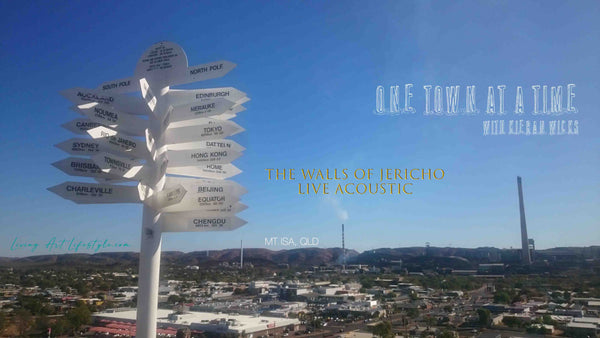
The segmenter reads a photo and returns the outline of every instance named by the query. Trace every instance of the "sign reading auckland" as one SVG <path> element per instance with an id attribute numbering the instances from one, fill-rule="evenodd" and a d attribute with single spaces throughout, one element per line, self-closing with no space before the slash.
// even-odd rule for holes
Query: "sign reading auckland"
<path id="1" fill-rule="evenodd" d="M 69 181 L 47 189 L 78 204 L 100 203 L 138 203 L 144 205 L 138 298 L 137 331 L 139 337 L 155 337 L 161 232 L 196 232 L 233 230 L 246 224 L 235 215 L 247 207 L 239 202 L 246 190 L 238 184 L 227 179 L 242 172 L 231 163 L 241 155 L 245 148 L 226 137 L 242 132 L 243 128 L 230 120 L 246 109 L 241 105 L 249 100 L 245 93 L 231 87 L 182 90 L 169 87 L 221 77 L 233 69 L 236 65 L 227 61 L 217 61 L 189 67 L 186 54 L 180 46 L 171 42 L 160 42 L 150 47 L 139 60 L 133 76 L 103 83 L 92 89 L 76 87 L 62 91 L 62 95 L 75 105 L 70 108 L 82 116 L 62 126 L 78 135 L 55 146 L 72 156 L 54 163 L 57 168 L 69 175 L 94 179 L 98 183 L 76 182 Z M 129 95 L 136 92 L 142 95 Z"/>

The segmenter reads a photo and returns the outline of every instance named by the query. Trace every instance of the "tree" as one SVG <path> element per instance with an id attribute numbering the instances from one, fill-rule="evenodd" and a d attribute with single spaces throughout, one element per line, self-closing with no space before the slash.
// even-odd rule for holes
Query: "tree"
<path id="1" fill-rule="evenodd" d="M 430 315 L 427 315 L 426 319 L 425 317 L 425 323 L 426 323 L 428 328 L 435 325 L 437 322 L 436 318 L 430 316 Z"/>
<path id="2" fill-rule="evenodd" d="M 15 320 L 18 332 L 19 332 L 19 336 L 25 336 L 27 332 L 30 328 L 30 326 L 32 323 L 32 317 L 29 311 L 28 311 L 24 309 L 20 309 L 16 311 L 15 316 Z"/>
<path id="3" fill-rule="evenodd" d="M 494 301 L 495 303 L 510 304 L 512 299 L 512 297 L 505 291 L 499 291 L 494 294 Z"/>
<path id="4" fill-rule="evenodd" d="M 52 330 L 52 334 L 58 336 L 67 334 L 69 330 L 69 322 L 64 318 L 59 318 L 50 326 Z"/>
<path id="5" fill-rule="evenodd" d="M 522 327 L 523 323 L 522 320 L 519 319 L 514 317 L 504 317 L 502 320 L 502 322 L 506 325 L 510 327 Z"/>
<path id="6" fill-rule="evenodd" d="M 384 321 L 373 327 L 372 332 L 375 335 L 383 338 L 394 337 L 392 330 L 392 326 L 390 322 L 388 321 Z"/>
<path id="7" fill-rule="evenodd" d="M 5 328 L 6 324 L 6 317 L 4 313 L 5 312 L 0 312 L 0 332 Z"/>
<path id="8" fill-rule="evenodd" d="M 557 323 L 550 317 L 552 316 L 545 314 L 542 319 L 542 323 L 548 325 L 554 325 Z"/>
<path id="9" fill-rule="evenodd" d="M 411 308 L 407 310 L 407 313 L 410 318 L 417 318 L 419 315 L 419 310 L 416 308 Z"/>
<path id="10" fill-rule="evenodd" d="M 438 338 L 455 338 L 455 336 L 454 332 L 446 330 L 445 330 L 441 332 Z"/>
<path id="11" fill-rule="evenodd" d="M 481 325 L 483 327 L 489 327 L 492 321 L 491 317 L 491 313 L 489 310 L 485 309 L 481 308 L 483 309 L 478 309 L 477 311 L 479 318 L 479 325 Z"/>
<path id="12" fill-rule="evenodd" d="M 85 303 L 80 302 L 77 306 L 69 311 L 66 316 L 67 319 L 70 324 L 75 332 L 79 330 L 81 326 L 86 325 L 91 323 L 91 312 Z"/>
<path id="13" fill-rule="evenodd" d="M 179 303 L 184 301 L 184 299 L 178 295 L 170 295 L 168 298 L 167 302 L 170 304 L 174 304 Z"/>

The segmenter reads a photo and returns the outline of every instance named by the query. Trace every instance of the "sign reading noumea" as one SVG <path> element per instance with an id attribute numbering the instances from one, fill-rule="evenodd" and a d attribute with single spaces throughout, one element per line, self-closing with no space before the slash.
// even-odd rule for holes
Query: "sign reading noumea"
<path id="1" fill-rule="evenodd" d="M 150 47 L 139 60 L 132 77 L 103 82 L 96 89 L 76 87 L 62 91 L 62 95 L 74 104 L 72 110 L 86 117 L 76 119 L 62 126 L 80 136 L 60 143 L 57 147 L 72 155 L 85 157 L 72 157 L 53 163 L 57 168 L 70 175 L 91 178 L 102 183 L 66 182 L 47 189 L 76 203 L 139 203 L 144 205 L 141 240 L 137 323 L 137 337 L 156 337 L 156 327 L 161 241 L 162 232 L 196 232 L 233 230 L 246 224 L 235 215 L 247 208 L 238 201 L 247 190 L 235 182 L 224 180 L 242 172 L 231 163 L 241 155 L 245 148 L 234 141 L 224 138 L 243 132 L 243 128 L 229 120 L 246 109 L 241 105 L 249 100 L 245 93 L 231 87 L 193 89 L 189 90 L 171 89 L 171 86 L 222 77 L 236 66 L 228 61 L 211 62 L 189 67 L 187 57 L 181 46 L 171 42 L 160 42 Z M 141 98 L 124 93 L 141 92 Z M 169 175 L 189 176 L 184 178 Z"/>

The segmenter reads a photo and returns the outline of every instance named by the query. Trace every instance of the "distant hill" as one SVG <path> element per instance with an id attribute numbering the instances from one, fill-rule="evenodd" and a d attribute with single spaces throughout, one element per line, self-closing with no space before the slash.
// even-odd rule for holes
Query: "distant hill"
<path id="1" fill-rule="evenodd" d="M 354 250 L 347 250 L 347 263 L 383 266 L 394 264 L 401 261 L 404 267 L 419 266 L 425 268 L 438 266 L 456 269 L 467 269 L 476 268 L 477 264 L 492 262 L 519 262 L 519 249 L 499 249 L 491 247 L 472 248 L 408 247 L 406 248 L 383 248 L 365 251 L 360 253 Z M 244 253 L 244 261 L 259 266 L 274 268 L 281 264 L 299 267 L 342 264 L 342 248 L 305 248 L 286 250 L 272 250 L 261 248 L 245 248 Z M 94 254 L 77 254 L 45 255 L 16 258 L 0 257 L 0 266 L 8 267 L 69 266 L 104 266 L 109 267 L 138 266 L 139 252 L 103 252 Z M 224 262 L 232 263 L 240 261 L 240 249 L 225 249 L 206 251 L 185 252 L 171 251 L 162 252 L 161 260 L 163 264 L 172 264 L 184 266 L 193 265 L 204 267 L 216 266 Z M 589 247 L 563 247 L 535 251 L 539 260 L 554 260 L 566 257 L 573 259 L 600 259 L 600 245 Z"/>
<path id="2" fill-rule="evenodd" d="M 78 254 L 44 255 L 16 258 L 0 257 L 0 266 L 9 267 L 31 267 L 60 265 L 83 266 L 138 266 L 139 252 L 103 252 L 94 254 Z M 306 248 L 276 251 L 258 248 L 245 248 L 244 253 L 244 262 L 267 267 L 276 267 L 280 264 L 286 264 L 303 267 L 334 264 L 342 260 L 342 248 Z M 161 264 L 173 264 L 185 266 L 190 265 L 207 266 L 215 266 L 223 262 L 240 262 L 240 249 L 225 249 L 223 250 L 214 250 L 208 251 L 197 251 L 188 253 L 173 251 L 162 251 Z M 357 256 L 358 252 L 351 250 L 347 250 L 347 257 L 351 258 Z"/>

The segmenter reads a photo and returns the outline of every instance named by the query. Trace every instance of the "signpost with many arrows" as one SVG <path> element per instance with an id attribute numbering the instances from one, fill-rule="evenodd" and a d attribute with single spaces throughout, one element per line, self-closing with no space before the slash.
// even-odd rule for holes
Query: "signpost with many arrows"
<path id="1" fill-rule="evenodd" d="M 234 68 L 235 64 L 225 60 L 188 67 L 187 56 L 181 47 L 171 42 L 160 42 L 150 47 L 140 58 L 132 77 L 105 82 L 94 89 L 76 87 L 60 92 L 63 96 L 73 103 L 72 110 L 84 116 L 62 125 L 79 136 L 55 145 L 71 155 L 85 157 L 70 157 L 52 164 L 68 175 L 93 178 L 98 183 L 66 182 L 47 189 L 78 204 L 103 203 L 143 203 L 143 210 L 137 314 L 137 337 L 156 337 L 156 327 L 161 243 L 162 232 L 197 232 L 234 230 L 246 224 L 235 215 L 247 207 L 238 201 L 247 191 L 236 182 L 225 180 L 242 172 L 231 163 L 243 153 L 244 147 L 226 138 L 245 130 L 230 120 L 246 109 L 241 105 L 249 100 L 245 93 L 231 87 L 184 90 L 169 88 L 173 86 L 222 77 Z M 129 94 L 141 91 L 141 97 Z"/>

